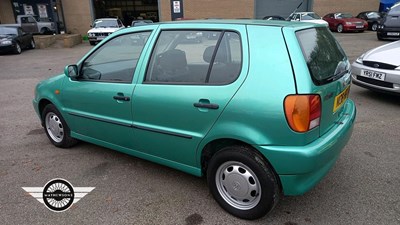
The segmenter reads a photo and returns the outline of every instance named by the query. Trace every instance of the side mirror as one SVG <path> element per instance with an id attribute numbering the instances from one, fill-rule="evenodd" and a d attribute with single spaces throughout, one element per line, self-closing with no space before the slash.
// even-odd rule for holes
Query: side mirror
<path id="1" fill-rule="evenodd" d="M 78 71 L 78 66 L 76 65 L 68 65 L 64 68 L 64 72 L 67 77 L 69 77 L 73 79 L 77 78 L 79 74 Z"/>
<path id="2" fill-rule="evenodd" d="M 90 25 L 91 29 L 93 26 L 91 23 Z"/>

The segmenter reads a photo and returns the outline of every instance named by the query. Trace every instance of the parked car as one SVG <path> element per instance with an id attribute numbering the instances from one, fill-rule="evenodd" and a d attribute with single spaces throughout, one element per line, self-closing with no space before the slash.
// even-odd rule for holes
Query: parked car
<path id="1" fill-rule="evenodd" d="M 329 13 L 323 17 L 323 20 L 327 21 L 329 25 L 329 28 L 333 31 L 337 31 L 338 33 L 345 32 L 353 31 L 364 32 L 368 27 L 368 23 L 364 20 L 357 18 L 354 17 L 350 14 L 346 13 Z"/>
<path id="2" fill-rule="evenodd" d="M 131 24 L 132 27 L 136 26 L 140 26 L 152 24 L 154 22 L 151 20 L 133 20 Z"/>
<path id="3" fill-rule="evenodd" d="M 42 81 L 36 87 L 33 105 L 52 144 L 64 148 L 73 146 L 80 140 L 103 146 L 180 170 L 198 176 L 206 176 L 211 193 L 222 208 L 235 216 L 246 219 L 255 219 L 263 216 L 274 208 L 281 195 L 301 195 L 313 188 L 331 169 L 351 135 L 356 113 L 355 105 L 348 97 L 351 83 L 350 64 L 344 52 L 327 27 L 317 24 L 280 21 L 228 20 L 198 20 L 165 23 L 122 29 L 109 36 L 76 64 L 66 66 L 63 74 Z M 207 44 L 186 41 L 189 33 L 201 33 L 205 38 L 210 33 L 218 33 L 218 39 L 207 40 Z M 141 44 L 128 44 L 131 37 L 139 34 L 148 38 Z"/>
<path id="4" fill-rule="evenodd" d="M 392 6 L 387 13 L 383 18 L 378 26 L 377 33 L 377 37 L 379 40 L 390 39 L 399 39 L 400 37 L 400 3 L 399 3 Z"/>
<path id="5" fill-rule="evenodd" d="M 400 95 L 400 41 L 396 41 L 370 50 L 359 57 L 352 65 L 352 75 L 354 84 L 371 90 L 383 92 L 392 93 Z"/>
<path id="6" fill-rule="evenodd" d="M 94 45 L 106 38 L 107 36 L 116 31 L 120 29 L 125 27 L 119 19 L 115 18 L 103 18 L 99 19 L 96 19 L 92 25 L 90 26 L 93 28 L 88 31 L 88 38 L 90 45 Z"/>
<path id="7" fill-rule="evenodd" d="M 36 47 L 34 39 L 32 35 L 32 34 L 24 32 L 21 27 L 0 26 L 0 52 L 4 53 L 5 52 L 12 52 L 16 54 L 21 54 L 22 50 L 28 48 L 33 49 Z"/>
<path id="8" fill-rule="evenodd" d="M 55 22 L 45 21 L 38 16 L 28 15 L 18 15 L 16 19 L 17 24 L 5 24 L 3 25 L 15 27 L 19 26 L 23 29 L 22 30 L 28 33 L 39 34 L 52 34 L 56 32 Z"/>
<path id="9" fill-rule="evenodd" d="M 309 22 L 313 23 L 322 24 L 328 27 L 328 23 L 324 20 L 317 14 L 314 12 L 296 12 L 292 14 L 291 14 L 288 19 L 290 21 Z"/>
<path id="10" fill-rule="evenodd" d="M 366 12 L 361 12 L 355 17 L 367 21 L 368 25 L 368 29 L 374 31 L 376 31 L 381 18 L 383 18 L 382 17 L 381 13 L 373 11 L 364 11 Z"/>
<path id="11" fill-rule="evenodd" d="M 262 19 L 265 20 L 287 20 L 283 17 L 275 15 L 270 15 L 272 16 L 266 16 Z"/>

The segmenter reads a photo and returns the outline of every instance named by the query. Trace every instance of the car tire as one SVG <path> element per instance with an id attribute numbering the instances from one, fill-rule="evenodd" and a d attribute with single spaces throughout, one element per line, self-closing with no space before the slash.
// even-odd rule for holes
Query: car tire
<path id="1" fill-rule="evenodd" d="M 17 42 L 15 45 L 14 53 L 17 54 L 21 54 L 22 50 L 21 45 Z"/>
<path id="2" fill-rule="evenodd" d="M 31 49 L 35 49 L 36 47 L 36 45 L 34 40 L 32 37 L 29 47 Z"/>
<path id="3" fill-rule="evenodd" d="M 381 35 L 377 34 L 377 39 L 380 40 L 384 40 Z"/>
<path id="4" fill-rule="evenodd" d="M 268 163 L 264 160 L 262 156 L 249 147 L 243 146 L 228 146 L 215 153 L 209 162 L 207 170 L 207 181 L 211 193 L 220 206 L 225 210 L 238 218 L 254 220 L 264 216 L 272 210 L 279 200 L 280 190 L 277 178 Z"/>
<path id="5" fill-rule="evenodd" d="M 376 31 L 378 26 L 378 23 L 374 22 L 376 23 L 374 23 L 371 25 L 371 29 L 372 31 Z"/>
<path id="6" fill-rule="evenodd" d="M 338 26 L 337 24 L 337 29 L 336 29 L 338 33 L 342 33 L 343 31 L 343 26 L 344 25 L 340 24 Z"/>
<path id="7" fill-rule="evenodd" d="M 48 28 L 44 27 L 42 29 L 41 27 L 40 34 L 43 35 L 48 33 Z"/>
<path id="8" fill-rule="evenodd" d="M 90 41 L 89 40 L 90 45 L 94 46 L 95 44 L 96 46 L 96 42 Z"/>
<path id="9" fill-rule="evenodd" d="M 55 106 L 51 104 L 47 104 L 44 108 L 42 112 L 42 118 L 43 124 L 46 134 L 54 146 L 62 148 L 67 148 L 71 147 L 77 143 L 78 141 L 70 136 L 70 130 L 67 124 L 62 116 Z"/>

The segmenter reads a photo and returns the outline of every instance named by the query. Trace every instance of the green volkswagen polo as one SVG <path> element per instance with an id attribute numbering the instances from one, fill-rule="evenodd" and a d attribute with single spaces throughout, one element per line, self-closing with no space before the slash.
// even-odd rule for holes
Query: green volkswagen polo
<path id="1" fill-rule="evenodd" d="M 112 34 L 95 47 L 76 64 L 66 66 L 63 74 L 50 78 L 39 83 L 36 88 L 33 104 L 49 139 L 57 147 L 70 148 L 80 140 L 116 150 L 198 176 L 205 176 L 211 193 L 223 209 L 237 217 L 245 219 L 254 219 L 262 217 L 272 210 L 282 195 L 301 195 L 313 188 L 332 168 L 351 135 L 356 113 L 355 103 L 348 99 L 351 81 L 349 62 L 343 50 L 327 28 L 323 25 L 277 21 L 241 20 L 209 20 L 162 23 L 123 29 Z"/>

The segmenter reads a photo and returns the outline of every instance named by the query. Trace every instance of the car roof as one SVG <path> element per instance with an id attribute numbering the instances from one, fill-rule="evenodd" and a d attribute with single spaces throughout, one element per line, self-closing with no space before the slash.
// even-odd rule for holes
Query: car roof
<path id="1" fill-rule="evenodd" d="M 99 19 L 95 19 L 98 20 L 116 20 L 119 18 L 97 18 Z"/>
<path id="2" fill-rule="evenodd" d="M 298 22 L 294 23 L 289 21 L 273 20 L 251 19 L 209 19 L 207 20 L 185 20 L 179 21 L 161 22 L 158 24 L 213 24 L 220 25 L 227 24 L 248 25 L 274 26 L 281 27 L 291 27 L 296 29 L 300 29 L 314 27 L 319 25 L 315 24 L 302 22 Z"/>

